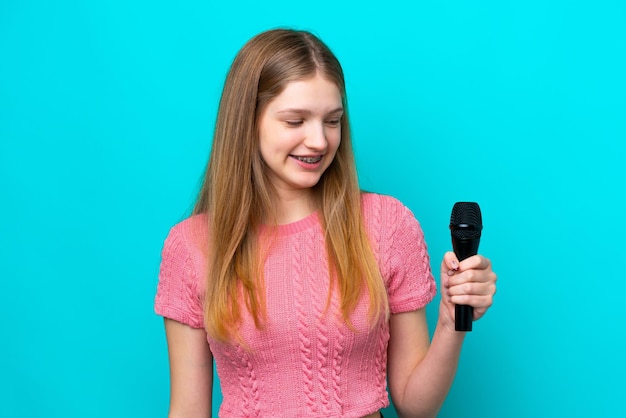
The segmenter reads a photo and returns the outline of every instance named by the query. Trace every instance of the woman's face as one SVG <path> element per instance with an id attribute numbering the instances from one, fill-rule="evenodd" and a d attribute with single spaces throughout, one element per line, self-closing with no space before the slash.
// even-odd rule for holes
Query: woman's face
<path id="1" fill-rule="evenodd" d="M 333 160 L 341 139 L 341 120 L 343 113 L 342 98 L 339 90 L 334 83 L 318 76 L 288 83 L 283 91 L 269 103 L 261 115 L 259 121 L 260 152 L 267 168 L 267 174 L 281 198 L 293 198 L 301 194 L 309 194 Z"/>

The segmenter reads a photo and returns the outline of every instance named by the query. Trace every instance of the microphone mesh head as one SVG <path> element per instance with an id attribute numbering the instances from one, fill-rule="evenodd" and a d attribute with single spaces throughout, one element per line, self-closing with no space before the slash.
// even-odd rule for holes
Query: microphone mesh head
<path id="1" fill-rule="evenodd" d="M 482 218 L 480 208 L 478 204 L 474 202 L 456 202 L 452 210 L 450 222 L 450 227 L 453 237 L 461 239 L 473 239 L 480 238 L 482 227 Z"/>

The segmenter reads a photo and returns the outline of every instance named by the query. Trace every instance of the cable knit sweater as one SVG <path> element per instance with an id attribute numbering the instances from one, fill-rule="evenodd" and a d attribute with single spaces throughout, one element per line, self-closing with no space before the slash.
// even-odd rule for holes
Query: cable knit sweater
<path id="1" fill-rule="evenodd" d="M 251 317 L 245 314 L 240 330 L 250 349 L 246 349 L 235 343 L 223 343 L 207 338 L 215 360 L 223 397 L 219 415 L 225 417 L 361 417 L 389 405 L 386 383 L 387 344 L 389 339 L 388 322 L 383 319 L 371 329 L 367 322 L 368 296 L 364 296 L 352 316 L 352 330 L 341 320 L 338 294 L 332 294 L 330 309 L 325 310 L 328 295 L 329 277 L 323 234 L 318 216 L 316 212 L 303 220 L 278 227 L 278 236 L 265 264 L 265 278 L 268 320 L 263 329 L 257 329 Z M 396 199 L 376 194 L 364 194 L 362 199 L 367 231 L 387 289 L 391 314 L 423 308 L 435 295 L 436 289 L 421 228 L 411 212 Z M 208 239 L 206 215 L 195 215 L 174 226 L 165 242 L 155 303 L 156 313 L 196 328 L 203 328 L 202 291 L 207 270 L 206 243 Z"/>

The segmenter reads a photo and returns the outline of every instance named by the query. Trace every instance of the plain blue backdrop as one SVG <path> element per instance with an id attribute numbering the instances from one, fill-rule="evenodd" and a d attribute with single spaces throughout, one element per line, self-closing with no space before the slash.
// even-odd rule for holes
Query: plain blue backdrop
<path id="1" fill-rule="evenodd" d="M 623 413 L 624 342 L 623 293 L 624 192 L 626 145 L 626 4 L 622 1 L 511 1 L 381 2 L 331 1 L 303 2 L 123 1 L 0 1 L 0 8 L 0 401 L 2 417 L 164 417 L 168 406 L 168 362 L 162 320 L 152 313 L 162 243 L 170 227 L 188 214 L 208 155 L 216 109 L 224 76 L 237 50 L 256 32 L 282 26 L 315 31 L 336 52 L 345 69 L 360 179 L 365 189 L 395 195 L 411 208 L 423 225 L 435 270 L 443 253 L 451 247 L 447 221 L 454 201 L 479 201 L 485 223 L 480 251 L 492 259 L 500 280 L 495 305 L 467 337 L 456 380 L 440 417 L 612 417 Z M 429 322 L 434 326 L 437 302 L 428 306 Z"/>

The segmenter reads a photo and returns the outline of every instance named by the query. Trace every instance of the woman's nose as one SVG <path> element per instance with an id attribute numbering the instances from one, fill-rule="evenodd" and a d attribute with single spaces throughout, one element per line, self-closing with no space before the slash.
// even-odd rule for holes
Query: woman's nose
<path id="1" fill-rule="evenodd" d="M 327 146 L 327 140 L 326 135 L 325 128 L 323 123 L 316 123 L 311 125 L 310 129 L 307 130 L 306 137 L 304 143 L 305 147 L 315 150 L 325 150 Z"/>

